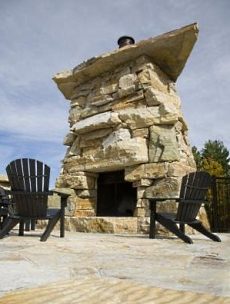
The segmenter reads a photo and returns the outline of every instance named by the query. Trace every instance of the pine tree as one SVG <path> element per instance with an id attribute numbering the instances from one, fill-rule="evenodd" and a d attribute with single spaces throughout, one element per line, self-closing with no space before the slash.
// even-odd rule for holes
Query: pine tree
<path id="1" fill-rule="evenodd" d="M 223 142 L 218 140 L 214 140 L 214 141 L 208 140 L 204 145 L 204 147 L 201 151 L 202 159 L 211 159 L 219 163 L 222 167 L 224 171 L 224 175 L 229 177 L 230 173 L 230 161 L 229 152 L 225 146 L 224 146 Z"/>

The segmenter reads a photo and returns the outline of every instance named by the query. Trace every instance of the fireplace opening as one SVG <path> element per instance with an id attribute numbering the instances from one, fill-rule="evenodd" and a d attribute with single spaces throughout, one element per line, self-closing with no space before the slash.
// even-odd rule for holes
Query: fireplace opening
<path id="1" fill-rule="evenodd" d="M 98 178 L 97 191 L 97 216 L 118 216 L 123 217 L 133 216 L 136 205 L 136 188 L 132 188 L 132 183 L 124 181 L 124 171 L 117 171 L 113 172 L 100 173 Z"/>

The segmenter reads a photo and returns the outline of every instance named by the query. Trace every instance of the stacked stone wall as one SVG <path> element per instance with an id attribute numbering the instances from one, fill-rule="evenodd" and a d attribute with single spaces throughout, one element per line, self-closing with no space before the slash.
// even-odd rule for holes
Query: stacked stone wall
<path id="1" fill-rule="evenodd" d="M 68 147 L 63 163 L 62 171 L 55 186 L 67 190 L 71 193 L 69 201 L 67 214 L 71 216 L 84 217 L 96 215 L 97 193 L 97 177 L 100 172 L 124 170 L 125 180 L 131 182 L 137 189 L 137 201 L 135 216 L 144 218 L 149 215 L 148 204 L 148 197 L 155 195 L 178 195 L 180 180 L 183 175 L 195 169 L 195 164 L 188 141 L 187 128 L 181 110 L 181 102 L 176 90 L 174 82 L 147 56 L 141 56 L 136 59 L 114 68 L 112 72 L 107 72 L 96 77 L 75 87 L 70 98 L 70 106 L 69 117 L 70 131 L 65 138 L 64 143 Z"/>

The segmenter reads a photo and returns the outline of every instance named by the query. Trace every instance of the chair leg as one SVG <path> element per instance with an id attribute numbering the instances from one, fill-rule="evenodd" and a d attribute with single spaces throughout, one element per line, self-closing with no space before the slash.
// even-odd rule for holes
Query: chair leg
<path id="1" fill-rule="evenodd" d="M 211 239 L 214 241 L 219 242 L 221 242 L 221 239 L 216 235 L 207 230 L 202 224 L 201 222 L 195 222 L 197 223 L 187 224 L 190 226 L 194 229 L 198 231 L 202 234 Z"/>
<path id="2" fill-rule="evenodd" d="M 60 237 L 64 237 L 65 235 L 65 213 L 64 211 L 66 210 L 62 209 L 61 208 L 60 217 Z"/>
<path id="3" fill-rule="evenodd" d="M 150 200 L 150 220 L 149 237 L 151 239 L 155 239 L 156 231 L 156 200 Z"/>
<path id="4" fill-rule="evenodd" d="M 179 225 L 180 229 L 184 234 L 185 232 L 185 224 L 184 223 L 180 223 Z"/>
<path id="5" fill-rule="evenodd" d="M 1 239 L 11 231 L 19 222 L 19 220 L 10 218 L 9 218 L 5 221 L 3 229 L 0 232 L 0 239 Z"/>
<path id="6" fill-rule="evenodd" d="M 173 221 L 169 219 L 167 219 L 161 215 L 160 214 L 156 214 L 156 220 L 167 229 L 170 231 L 185 242 L 190 244 L 194 243 L 193 242 L 190 237 L 189 237 L 182 232 L 177 226 L 177 224 Z"/>
<path id="7" fill-rule="evenodd" d="M 31 222 L 31 230 L 35 230 L 36 222 L 36 220 L 32 219 Z"/>
<path id="8" fill-rule="evenodd" d="M 19 236 L 23 236 L 24 234 L 24 227 L 25 223 L 24 220 L 20 220 L 19 223 Z"/>
<path id="9" fill-rule="evenodd" d="M 26 231 L 30 231 L 30 226 L 31 220 L 26 220 L 25 222 L 25 226 L 24 230 Z"/>
<path id="10" fill-rule="evenodd" d="M 7 221 L 8 217 L 7 215 L 3 215 L 0 222 L 0 229 L 2 229 Z"/>
<path id="11" fill-rule="evenodd" d="M 56 216 L 51 219 L 49 219 L 47 226 L 45 230 L 40 239 L 40 241 L 44 241 L 42 242 L 46 241 L 53 229 L 56 224 L 60 218 L 60 212 L 58 212 Z"/>

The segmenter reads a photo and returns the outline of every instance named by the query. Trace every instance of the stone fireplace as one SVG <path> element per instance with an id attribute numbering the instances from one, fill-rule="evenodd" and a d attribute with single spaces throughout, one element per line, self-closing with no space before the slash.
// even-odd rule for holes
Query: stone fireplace
<path id="1" fill-rule="evenodd" d="M 69 71 L 59 73 L 53 78 L 66 99 L 70 100 L 69 121 L 70 129 L 64 140 L 64 144 L 68 147 L 63 162 L 62 170 L 55 186 L 70 192 L 67 214 L 67 222 L 79 231 L 136 232 L 147 232 L 149 224 L 149 217 L 148 198 L 154 195 L 178 195 L 181 177 L 196 168 L 188 140 L 188 128 L 181 110 L 181 102 L 176 90 L 175 83 L 183 68 L 197 38 L 198 29 L 196 23 L 177 30 L 134 44 L 123 45 L 114 51 L 88 60 Z"/>

